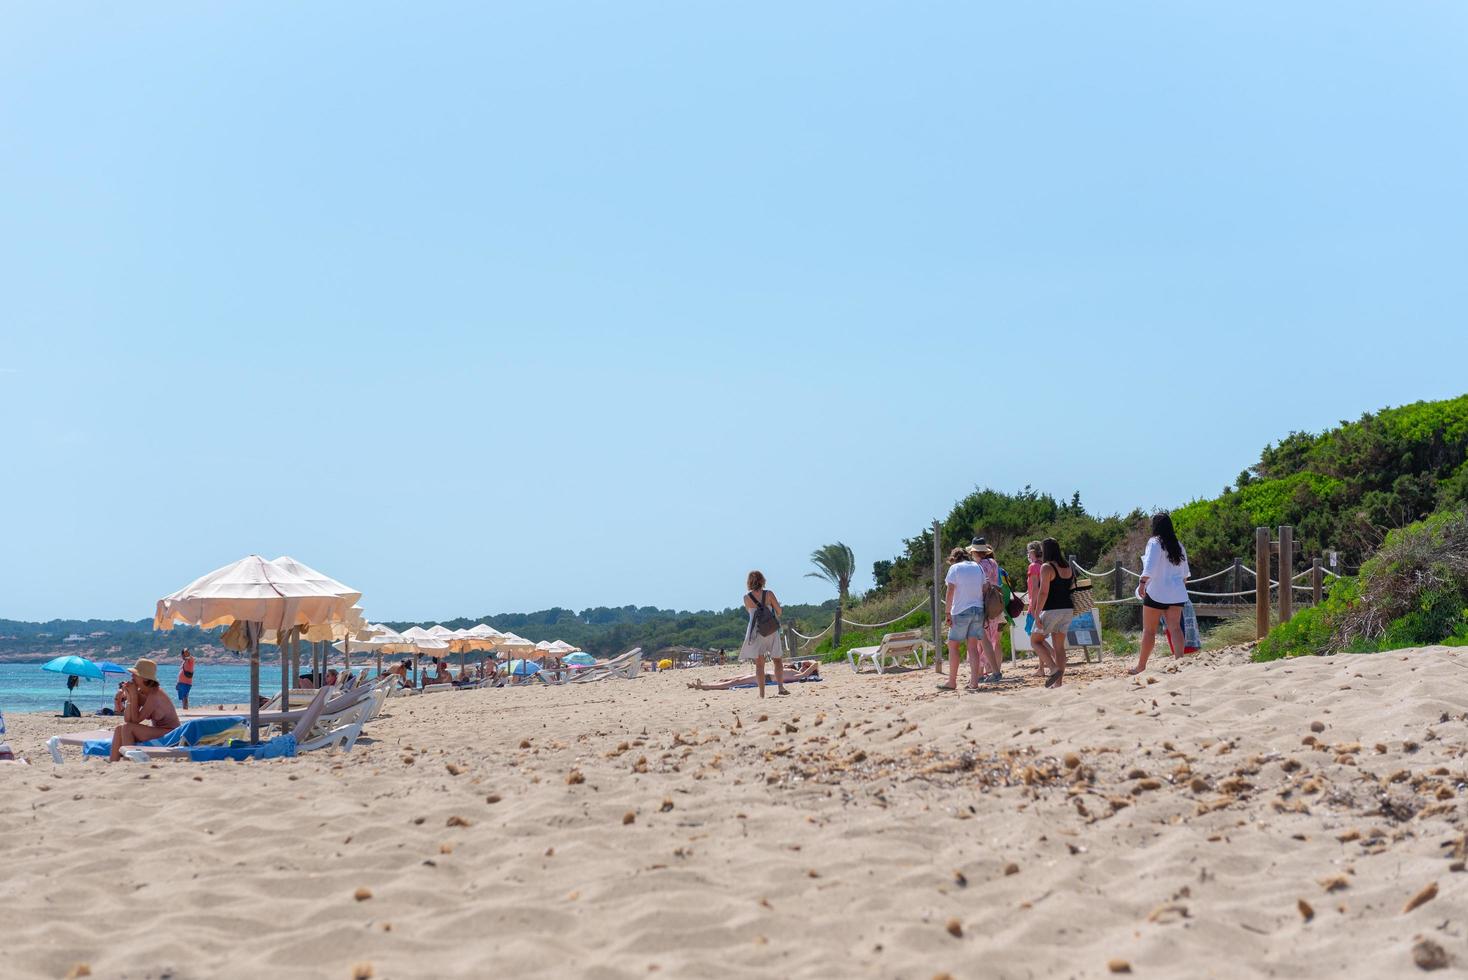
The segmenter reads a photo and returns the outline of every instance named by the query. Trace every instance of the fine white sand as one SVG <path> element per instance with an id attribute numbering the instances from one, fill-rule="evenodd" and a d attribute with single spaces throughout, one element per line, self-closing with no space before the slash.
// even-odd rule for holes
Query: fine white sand
<path id="1" fill-rule="evenodd" d="M 1434 649 L 1250 665 L 1237 653 L 1155 664 L 1147 680 L 1120 676 L 1121 663 L 1077 668 L 1060 691 L 1033 683 L 979 695 L 936 692 L 932 672 L 854 676 L 843 663 L 785 698 L 688 691 L 685 682 L 738 669 L 679 671 L 598 685 L 459 692 L 393 700 L 354 751 L 248 765 L 50 763 L 44 737 L 97 722 L 12 715 L 10 740 L 33 765 L 0 767 L 7 920 L 0 942 L 4 976 L 61 978 L 83 963 L 95 977 L 742 977 L 1099 977 L 1125 963 L 1136 976 L 1410 977 L 1419 937 L 1440 945 L 1457 973 L 1468 961 L 1464 732 L 1468 708 L 1468 651 Z M 1409 899 L 1436 883 L 1436 897 L 1407 912 Z"/>

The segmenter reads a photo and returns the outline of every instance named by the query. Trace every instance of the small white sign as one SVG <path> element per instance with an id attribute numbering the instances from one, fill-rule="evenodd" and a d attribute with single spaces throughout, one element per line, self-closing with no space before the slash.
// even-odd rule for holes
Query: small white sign
<path id="1" fill-rule="evenodd" d="M 1330 551 L 1328 560 L 1331 567 L 1334 568 L 1338 567 L 1338 552 L 1334 550 Z"/>

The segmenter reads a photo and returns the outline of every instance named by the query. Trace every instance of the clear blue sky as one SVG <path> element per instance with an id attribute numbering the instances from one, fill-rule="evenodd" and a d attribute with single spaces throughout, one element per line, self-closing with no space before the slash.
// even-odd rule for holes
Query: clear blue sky
<path id="1" fill-rule="evenodd" d="M 1468 8 L 1460 4 L 1256 3 L 369 3 L 10 3 L 0 10 L 0 436 L 4 525 L 0 617 L 146 617 L 158 597 L 245 553 L 289 553 L 362 589 L 371 618 L 416 619 L 587 605 L 732 606 L 753 566 L 789 601 L 826 598 L 826 586 L 804 576 L 812 548 L 841 538 L 855 549 L 862 575 L 975 485 L 1080 493 L 1094 511 L 1174 504 L 1219 491 L 1272 440 L 1391 404 L 1463 393 L 1468 253 Z M 1189 413 L 1227 406 L 1219 421 L 1199 428 Z M 1087 425 L 1086 405 L 1125 410 Z"/>

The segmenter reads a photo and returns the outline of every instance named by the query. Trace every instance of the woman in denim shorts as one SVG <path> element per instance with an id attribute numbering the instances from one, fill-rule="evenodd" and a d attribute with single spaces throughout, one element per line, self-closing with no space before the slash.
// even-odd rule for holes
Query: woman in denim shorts
<path id="1" fill-rule="evenodd" d="M 983 568 L 962 549 L 956 548 L 949 555 L 950 568 L 945 579 L 947 589 L 945 622 L 948 627 L 949 675 L 947 684 L 938 684 L 939 690 L 956 690 L 960 650 L 966 646 L 970 671 L 969 690 L 975 690 L 983 676 L 983 663 L 980 658 L 980 648 L 993 657 L 985 632 L 984 588 L 987 578 Z"/>

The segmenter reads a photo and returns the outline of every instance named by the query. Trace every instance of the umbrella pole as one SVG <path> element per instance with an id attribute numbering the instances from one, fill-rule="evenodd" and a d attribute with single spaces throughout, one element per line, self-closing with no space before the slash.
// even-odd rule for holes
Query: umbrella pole
<path id="1" fill-rule="evenodd" d="M 350 652 L 350 637 L 344 637 L 344 646 L 345 670 L 349 673 L 351 669 Z"/>
<path id="2" fill-rule="evenodd" d="M 250 680 L 250 740 L 252 744 L 259 744 L 259 697 L 260 683 L 259 634 L 262 627 L 260 623 L 246 622 L 246 635 L 249 648 Z"/>
<path id="3" fill-rule="evenodd" d="M 377 669 L 377 676 L 381 677 L 383 673 L 382 662 L 382 652 L 379 650 L 376 657 Z"/>
<path id="4" fill-rule="evenodd" d="M 277 629 L 277 648 L 280 654 L 281 691 L 280 696 L 280 710 L 285 711 L 290 710 L 289 697 L 289 680 L 291 640 L 294 628 L 282 635 Z"/>

